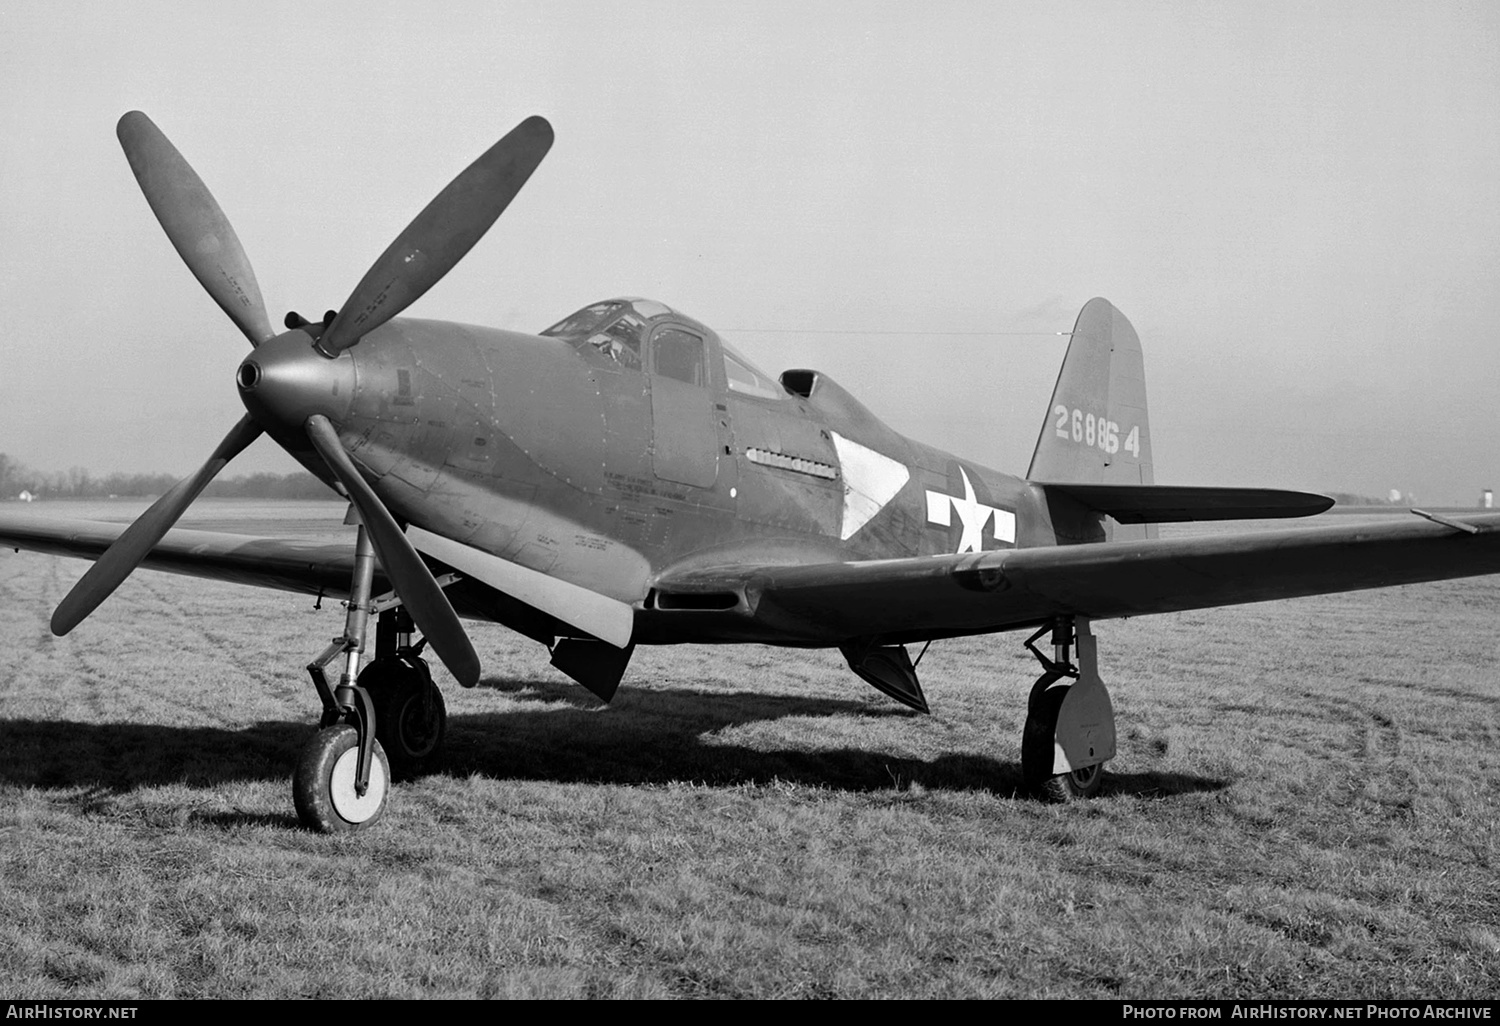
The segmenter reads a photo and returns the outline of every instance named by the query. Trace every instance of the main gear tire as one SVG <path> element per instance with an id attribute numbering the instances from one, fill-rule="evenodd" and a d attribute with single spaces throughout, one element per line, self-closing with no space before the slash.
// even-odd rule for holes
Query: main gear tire
<path id="1" fill-rule="evenodd" d="M 1103 764 L 1097 764 L 1062 774 L 1053 774 L 1057 720 L 1064 699 L 1071 685 L 1049 687 L 1031 702 L 1023 732 L 1022 749 L 1022 776 L 1026 792 L 1043 801 L 1057 802 L 1095 797 L 1101 792 L 1103 781 Z"/>
<path id="2" fill-rule="evenodd" d="M 408 780 L 435 769 L 446 732 L 446 705 L 440 690 L 431 680 L 430 674 L 423 660 L 387 659 L 371 663 L 360 676 L 359 682 L 370 694 L 375 710 L 376 736 L 386 751 L 395 780 Z"/>

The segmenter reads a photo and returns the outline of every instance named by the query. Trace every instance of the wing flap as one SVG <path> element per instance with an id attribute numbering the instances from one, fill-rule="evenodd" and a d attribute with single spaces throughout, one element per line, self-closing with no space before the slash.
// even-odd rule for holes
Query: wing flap
<path id="1" fill-rule="evenodd" d="M 500 592 L 621 649 L 629 647 L 633 630 L 634 611 L 628 604 L 410 525 L 406 531 L 415 548 Z"/>

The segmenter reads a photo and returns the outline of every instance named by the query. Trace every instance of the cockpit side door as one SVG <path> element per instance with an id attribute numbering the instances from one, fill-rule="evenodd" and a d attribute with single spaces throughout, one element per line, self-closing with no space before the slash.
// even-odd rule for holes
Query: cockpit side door
<path id="1" fill-rule="evenodd" d="M 662 480 L 711 489 L 718 478 L 718 437 L 707 343 L 701 332 L 670 323 L 657 326 L 649 338 L 648 353 L 653 429 L 652 469 Z"/>

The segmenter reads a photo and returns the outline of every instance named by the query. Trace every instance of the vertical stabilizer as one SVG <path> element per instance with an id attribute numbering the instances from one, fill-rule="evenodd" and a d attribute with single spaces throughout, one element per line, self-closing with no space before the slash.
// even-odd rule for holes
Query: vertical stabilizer
<path id="1" fill-rule="evenodd" d="M 1095 297 L 1080 310 L 1027 476 L 1032 481 L 1059 483 L 1154 484 L 1142 350 L 1138 336 L 1126 317 L 1105 299 Z"/>

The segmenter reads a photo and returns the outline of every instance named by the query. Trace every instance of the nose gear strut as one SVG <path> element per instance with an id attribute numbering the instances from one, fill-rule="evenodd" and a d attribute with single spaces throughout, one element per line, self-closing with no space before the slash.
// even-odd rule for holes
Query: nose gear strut
<path id="1" fill-rule="evenodd" d="M 302 823 L 322 832 L 358 830 L 373 824 L 382 814 L 394 767 L 398 776 L 414 775 L 434 755 L 445 731 L 446 709 L 421 652 L 427 640 L 411 645 L 414 624 L 394 592 L 371 598 L 376 553 L 366 529 L 357 519 L 355 558 L 343 634 L 306 667 L 324 707 L 318 733 L 305 748 L 294 777 L 294 800 Z M 371 613 L 377 615 L 376 659 L 361 671 Z M 342 655 L 346 659 L 336 687 L 330 684 L 326 668 Z M 454 573 L 436 579 L 441 588 L 460 579 Z"/>
<path id="2" fill-rule="evenodd" d="M 375 554 L 363 523 L 357 526 L 355 559 L 343 633 L 307 668 L 324 706 L 318 733 L 305 748 L 294 776 L 294 800 L 302 824 L 324 832 L 356 830 L 373 824 L 383 811 L 389 784 L 389 765 L 375 735 L 375 708 L 368 692 L 357 684 L 360 657 L 365 646 Z M 325 668 L 343 653 L 346 665 L 336 688 L 330 687 Z"/>

